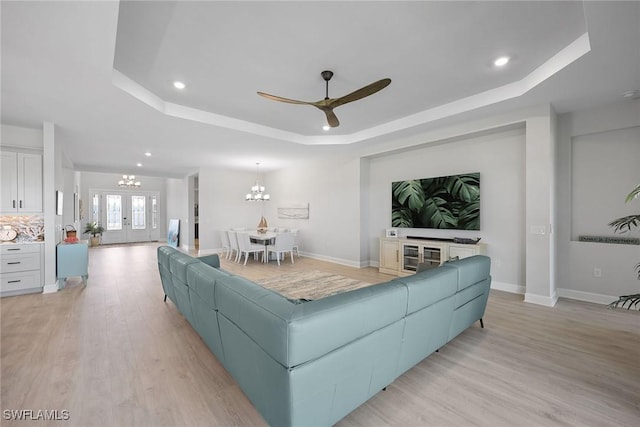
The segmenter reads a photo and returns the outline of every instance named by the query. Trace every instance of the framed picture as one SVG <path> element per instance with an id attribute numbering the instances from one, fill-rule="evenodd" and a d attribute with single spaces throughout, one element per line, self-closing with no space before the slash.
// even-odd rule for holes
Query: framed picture
<path id="1" fill-rule="evenodd" d="M 309 203 L 289 203 L 277 208 L 278 218 L 281 219 L 309 219 Z"/>
<path id="2" fill-rule="evenodd" d="M 391 237 L 398 237 L 397 230 L 398 229 L 392 228 L 390 229 L 386 229 L 386 237 L 390 238 Z"/>
<path id="3" fill-rule="evenodd" d="M 177 247 L 179 243 L 179 225 L 180 219 L 170 219 L 169 224 L 167 239 L 167 244 L 173 247 Z"/>

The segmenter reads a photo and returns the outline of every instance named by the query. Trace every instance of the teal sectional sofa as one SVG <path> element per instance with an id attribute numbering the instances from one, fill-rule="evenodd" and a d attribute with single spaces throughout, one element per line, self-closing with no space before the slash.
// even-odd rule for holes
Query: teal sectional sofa
<path id="1" fill-rule="evenodd" d="M 245 278 L 232 275 L 220 269 L 217 256 L 194 258 L 168 246 L 158 247 L 158 263 L 164 293 L 177 307 L 232 376 L 266 421 L 273 426 L 331 426 L 380 391 L 409 369 L 483 317 L 490 288 L 490 258 L 480 255 L 456 261 L 410 276 L 308 302 L 292 301 Z"/>

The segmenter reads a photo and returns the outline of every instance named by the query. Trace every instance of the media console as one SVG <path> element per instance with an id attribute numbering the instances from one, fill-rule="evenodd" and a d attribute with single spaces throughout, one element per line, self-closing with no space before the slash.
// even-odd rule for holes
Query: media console
<path id="1" fill-rule="evenodd" d="M 486 245 L 471 239 L 472 244 L 459 242 L 455 239 L 431 238 L 417 238 L 410 236 L 404 238 L 380 238 L 380 252 L 379 271 L 383 273 L 401 276 L 415 274 L 418 264 L 424 263 L 436 267 L 453 258 L 463 258 L 480 254 L 486 254 Z"/>

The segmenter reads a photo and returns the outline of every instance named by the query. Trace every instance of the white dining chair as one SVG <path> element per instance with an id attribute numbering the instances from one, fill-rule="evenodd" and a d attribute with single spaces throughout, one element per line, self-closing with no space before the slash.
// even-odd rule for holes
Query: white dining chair
<path id="1" fill-rule="evenodd" d="M 231 251 L 230 242 L 229 236 L 226 230 L 221 230 L 219 233 L 221 239 L 222 245 L 222 249 L 225 259 L 229 259 Z"/>
<path id="2" fill-rule="evenodd" d="M 262 260 L 264 262 L 266 253 L 265 247 L 266 246 L 262 244 L 252 243 L 250 239 L 249 233 L 243 232 L 239 232 L 237 235 L 240 256 L 239 261 L 241 261 L 243 253 L 245 257 L 244 265 L 246 265 L 248 258 L 249 254 L 252 253 L 254 254 L 254 258 L 257 258 L 257 254 L 261 252 L 263 257 Z"/>
<path id="3" fill-rule="evenodd" d="M 291 260 L 292 264 L 294 263 L 293 252 L 294 235 L 290 232 L 285 232 L 283 233 L 277 233 L 275 240 L 275 244 L 266 246 L 266 250 L 267 260 L 271 252 L 276 253 L 276 258 L 279 266 L 280 264 L 280 257 L 288 251 L 291 255 Z"/>
<path id="4" fill-rule="evenodd" d="M 300 256 L 299 253 L 299 247 L 298 238 L 299 230 L 297 229 L 291 229 L 289 230 L 294 236 L 293 249 L 296 253 L 298 257 Z"/>
<path id="5" fill-rule="evenodd" d="M 230 244 L 230 251 L 229 260 L 235 251 L 235 255 L 234 262 L 239 262 L 239 259 L 240 255 L 238 242 L 237 237 L 237 232 L 232 230 L 228 230 L 227 232 Z"/>

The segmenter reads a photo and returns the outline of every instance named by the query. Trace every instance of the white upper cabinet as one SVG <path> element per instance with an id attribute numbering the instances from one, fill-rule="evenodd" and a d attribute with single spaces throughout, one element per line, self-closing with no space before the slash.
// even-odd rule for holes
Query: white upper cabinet
<path id="1" fill-rule="evenodd" d="M 42 190 L 43 184 L 42 155 L 38 154 L 26 153 L 7 151 L 0 151 L 1 165 L 0 212 L 7 214 L 16 214 L 43 213 L 43 203 Z"/>

